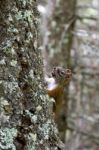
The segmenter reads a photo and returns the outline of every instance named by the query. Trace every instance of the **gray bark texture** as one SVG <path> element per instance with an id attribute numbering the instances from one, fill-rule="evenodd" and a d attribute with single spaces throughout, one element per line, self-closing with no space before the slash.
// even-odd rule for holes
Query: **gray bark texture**
<path id="1" fill-rule="evenodd" d="M 69 66 L 70 68 L 70 52 L 72 41 L 72 36 L 73 38 L 72 31 L 74 27 L 75 16 L 76 0 L 69 0 L 65 2 L 64 1 L 64 0 L 54 2 L 56 1 L 54 0 L 53 2 L 49 2 L 49 3 L 53 3 L 53 5 L 54 8 L 49 8 L 49 10 L 51 9 L 51 16 L 47 22 L 47 28 L 48 32 L 46 36 L 47 40 L 44 41 L 44 44 L 47 57 L 47 67 L 45 66 L 47 69 L 48 72 L 53 66 L 61 66 L 65 67 Z M 51 6 L 52 4 L 48 4 Z"/>
<path id="2" fill-rule="evenodd" d="M 51 104 L 47 95 L 46 95 L 44 82 L 43 75 L 43 65 L 42 61 L 41 52 L 39 49 L 39 42 L 38 44 L 39 38 L 38 29 L 39 17 L 36 6 L 36 0 L 0 0 L 0 101 L 1 107 L 0 112 L 1 110 L 0 117 L 1 124 L 0 135 L 0 150 L 53 150 L 64 149 L 62 144 L 58 137 L 58 132 L 53 121 L 51 113 L 51 109 L 49 108 Z"/>
<path id="3" fill-rule="evenodd" d="M 99 16 L 99 1 L 97 0 L 96 1 L 92 0 L 84 1 L 78 0 L 77 3 L 77 8 L 76 12 L 77 16 L 78 19 L 76 20 L 75 29 L 73 33 L 74 34 L 74 38 L 73 47 L 71 52 L 71 56 L 73 72 L 72 83 L 71 81 L 70 88 L 69 103 L 68 120 L 67 118 L 69 130 L 67 132 L 67 140 L 66 145 L 68 150 L 99 150 Z"/>

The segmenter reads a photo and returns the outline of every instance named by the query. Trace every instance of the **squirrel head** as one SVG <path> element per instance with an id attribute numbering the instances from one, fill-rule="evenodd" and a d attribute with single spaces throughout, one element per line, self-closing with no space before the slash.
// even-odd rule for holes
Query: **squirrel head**
<path id="1" fill-rule="evenodd" d="M 72 74 L 70 69 L 65 69 L 61 67 L 54 67 L 51 74 L 53 75 L 51 76 L 55 79 L 56 83 L 59 83 L 60 85 L 64 85 L 68 83 L 70 81 Z"/>

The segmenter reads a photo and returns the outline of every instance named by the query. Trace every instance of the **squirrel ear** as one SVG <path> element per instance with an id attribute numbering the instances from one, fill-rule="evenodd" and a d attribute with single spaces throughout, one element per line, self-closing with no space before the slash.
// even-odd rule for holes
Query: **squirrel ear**
<path id="1" fill-rule="evenodd" d="M 72 74 L 71 70 L 70 69 L 66 69 L 66 78 L 69 79 L 71 78 Z"/>
<path id="2" fill-rule="evenodd" d="M 67 74 L 68 73 L 71 73 L 71 70 L 70 69 L 66 69 Z"/>

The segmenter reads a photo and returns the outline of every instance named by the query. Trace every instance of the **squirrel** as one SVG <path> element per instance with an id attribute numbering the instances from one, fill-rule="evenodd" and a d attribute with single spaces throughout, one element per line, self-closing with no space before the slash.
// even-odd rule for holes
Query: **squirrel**
<path id="1" fill-rule="evenodd" d="M 50 97 L 54 98 L 55 102 L 53 105 L 53 111 L 56 119 L 58 117 L 61 109 L 62 109 L 63 99 L 64 99 L 63 95 L 64 89 L 67 83 L 70 81 L 72 74 L 70 69 L 64 69 L 61 67 L 54 67 L 51 74 L 51 77 L 46 80 L 48 85 L 47 89 L 47 93 Z"/>

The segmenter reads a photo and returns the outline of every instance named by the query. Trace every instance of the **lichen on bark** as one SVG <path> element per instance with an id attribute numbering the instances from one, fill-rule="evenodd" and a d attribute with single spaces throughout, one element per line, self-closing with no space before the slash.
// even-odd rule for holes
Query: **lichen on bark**
<path id="1" fill-rule="evenodd" d="M 63 149 L 59 139 L 57 136 L 57 130 L 51 115 L 49 112 L 49 104 L 50 102 L 48 96 L 46 95 L 44 82 L 43 75 L 43 65 L 42 61 L 41 52 L 39 49 L 39 35 L 38 28 L 39 16 L 36 8 L 36 4 L 35 0 L 5 0 L 5 2 L 0 0 L 0 23 L 0 34 L 2 34 L 2 38 L 0 38 L 0 80 L 1 78 L 0 85 L 0 99 L 2 104 L 1 115 L 0 114 L 1 124 L 2 128 L 0 129 L 1 135 L 1 141 L 0 150 L 9 149 L 13 150 L 16 149 L 20 150 L 43 149 L 41 150 L 60 147 Z M 6 145 L 5 143 L 6 140 Z M 9 146 L 10 143 L 10 148 Z"/>

